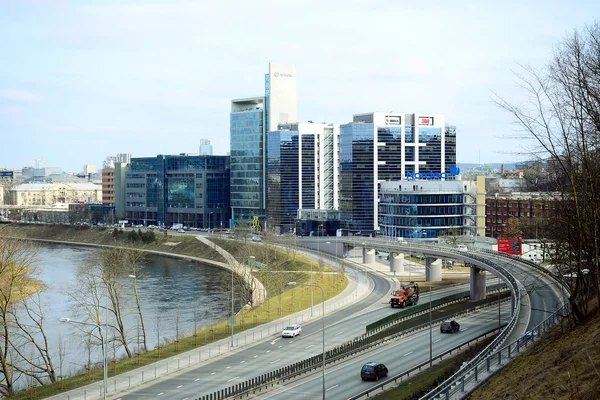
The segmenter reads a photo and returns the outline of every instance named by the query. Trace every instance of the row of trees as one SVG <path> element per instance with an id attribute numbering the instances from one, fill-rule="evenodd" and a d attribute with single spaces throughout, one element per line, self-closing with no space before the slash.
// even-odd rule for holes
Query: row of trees
<path id="1" fill-rule="evenodd" d="M 496 103 L 513 116 L 522 132 L 518 138 L 533 144 L 524 151 L 538 157 L 546 166 L 546 178 L 539 190 L 557 192 L 554 217 L 543 220 L 538 220 L 535 227 L 538 237 L 552 244 L 551 260 L 556 267 L 556 273 L 565 283 L 569 289 L 572 320 L 576 323 L 584 322 L 599 309 L 589 306 L 594 298 L 600 303 L 599 270 L 600 243 L 600 27 L 597 23 L 573 33 L 556 46 L 553 56 L 547 68 L 540 70 L 525 66 L 517 76 L 525 95 L 525 101 L 515 104 L 496 96 Z"/>

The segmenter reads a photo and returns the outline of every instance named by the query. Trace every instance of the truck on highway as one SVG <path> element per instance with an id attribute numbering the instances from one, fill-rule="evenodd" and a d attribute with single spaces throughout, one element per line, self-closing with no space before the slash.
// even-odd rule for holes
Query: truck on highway
<path id="1" fill-rule="evenodd" d="M 407 305 L 415 305 L 418 303 L 419 295 L 419 289 L 418 284 L 414 282 L 411 282 L 407 285 L 402 285 L 401 288 L 397 289 L 391 293 L 391 297 L 389 302 L 392 309 L 397 306 L 403 308 Z"/>

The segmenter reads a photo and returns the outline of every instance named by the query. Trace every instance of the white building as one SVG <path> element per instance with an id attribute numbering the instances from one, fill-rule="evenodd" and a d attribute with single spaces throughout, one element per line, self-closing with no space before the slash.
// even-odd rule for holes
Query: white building
<path id="1" fill-rule="evenodd" d="M 97 172 L 96 165 L 94 164 L 85 164 L 83 167 L 83 175 L 87 175 L 94 174 Z"/>
<path id="2" fill-rule="evenodd" d="M 77 202 L 94 203 L 101 203 L 102 199 L 102 185 L 91 183 L 34 183 L 32 184 L 24 184 L 16 186 L 8 191 L 9 204 L 19 206 L 39 205 L 44 206 L 48 206 L 57 203 L 73 203 Z"/>
<path id="3" fill-rule="evenodd" d="M 380 235 L 390 237 L 417 238 L 436 238 L 442 235 L 454 234 L 458 235 L 485 236 L 485 177 L 478 177 L 476 181 L 446 180 L 418 180 L 381 182 L 379 205 L 380 225 Z"/>

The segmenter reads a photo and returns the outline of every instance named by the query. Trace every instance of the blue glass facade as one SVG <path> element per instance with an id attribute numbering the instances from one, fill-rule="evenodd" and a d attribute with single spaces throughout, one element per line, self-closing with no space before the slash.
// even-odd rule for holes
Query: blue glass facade
<path id="1" fill-rule="evenodd" d="M 264 120 L 262 108 L 247 110 L 230 113 L 230 144 L 231 166 L 231 205 L 235 222 L 243 222 L 250 223 L 255 215 L 264 220 L 265 216 L 265 204 L 264 185 L 265 181 L 264 150 Z"/>
<path id="2" fill-rule="evenodd" d="M 267 174 L 268 178 L 268 215 L 269 227 L 281 226 L 285 232 L 293 227 L 297 212 L 300 207 L 299 200 L 299 135 L 298 131 L 276 131 L 268 133 L 268 170 Z"/>
<path id="3" fill-rule="evenodd" d="M 126 219 L 135 224 L 172 226 L 176 222 L 192 227 L 216 227 L 221 221 L 230 219 L 230 204 L 229 195 L 230 169 L 228 156 L 183 156 L 160 155 L 152 158 L 132 158 L 126 174 Z"/>
<path id="4" fill-rule="evenodd" d="M 374 151 L 374 125 L 367 123 L 351 123 L 340 126 L 340 181 L 339 200 L 340 216 L 348 229 L 355 231 L 373 231 L 374 207 L 376 201 L 374 189 L 375 180 Z"/>
<path id="5" fill-rule="evenodd" d="M 461 232 L 464 224 L 464 193 L 405 193 L 383 192 L 380 197 L 379 209 L 380 217 L 380 234 L 384 236 L 412 238 L 435 238 L 451 229 Z M 414 185 L 418 185 L 417 180 Z"/>
<path id="6" fill-rule="evenodd" d="M 426 145 L 419 147 L 419 163 L 425 162 L 425 165 L 421 165 L 418 170 L 421 172 L 442 172 L 442 162 L 443 158 L 442 153 L 442 128 L 430 127 L 420 127 L 418 134 L 420 143 L 426 143 Z"/>

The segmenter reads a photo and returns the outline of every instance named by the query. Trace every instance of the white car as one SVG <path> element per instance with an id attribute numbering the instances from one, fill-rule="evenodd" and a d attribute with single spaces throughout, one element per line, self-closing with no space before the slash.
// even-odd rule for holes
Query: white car
<path id="1" fill-rule="evenodd" d="M 301 326 L 298 324 L 293 324 L 284 328 L 284 329 L 282 333 L 282 337 L 290 337 L 292 338 L 298 335 L 300 335 L 301 331 Z"/>

